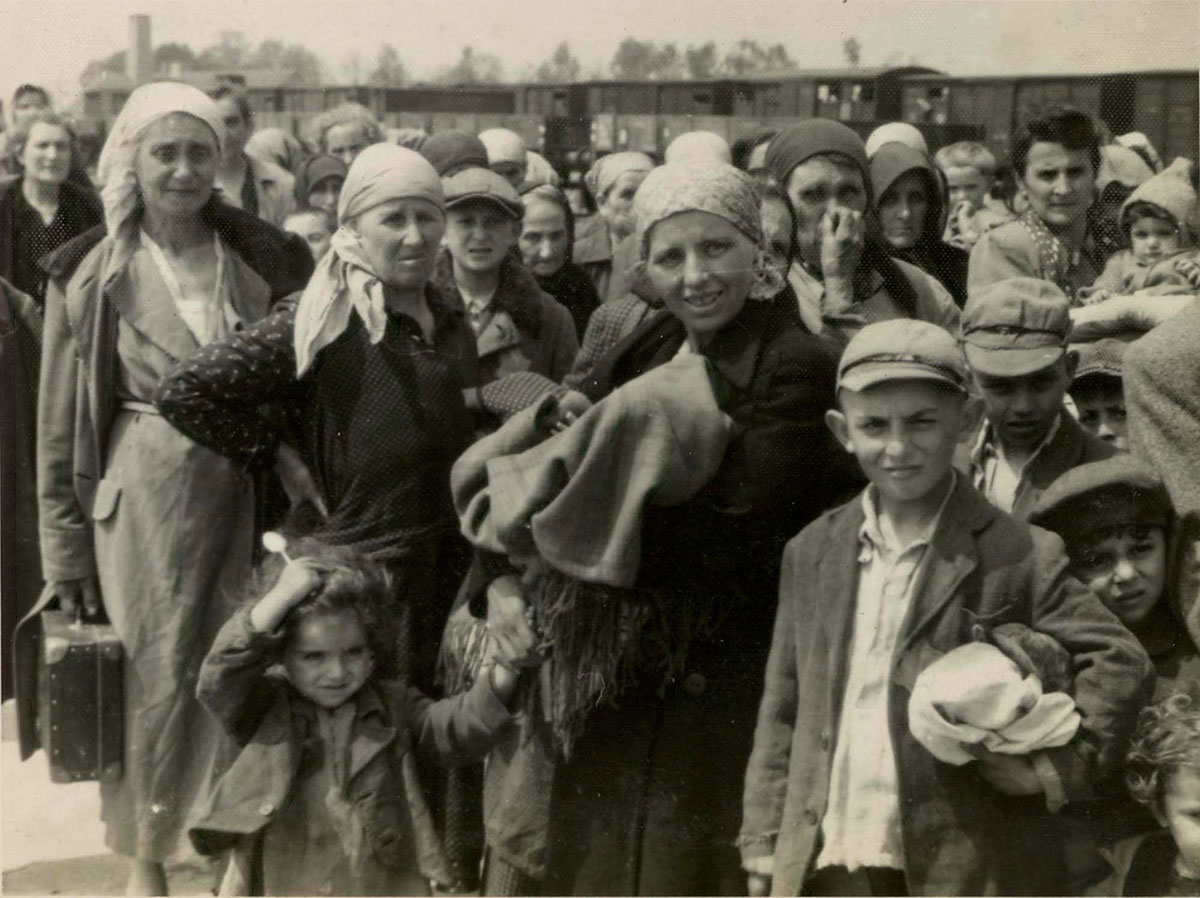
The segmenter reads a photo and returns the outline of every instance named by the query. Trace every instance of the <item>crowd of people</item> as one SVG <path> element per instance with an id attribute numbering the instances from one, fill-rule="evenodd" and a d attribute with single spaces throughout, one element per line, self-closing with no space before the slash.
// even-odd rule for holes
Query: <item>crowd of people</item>
<path id="1" fill-rule="evenodd" d="M 127 894 L 168 894 L 167 862 L 208 858 L 217 894 L 920 894 L 1200 894 L 1200 303 L 1196 160 L 1162 161 L 1142 134 L 1111 137 L 1085 113 L 1059 105 L 1032 113 L 1010 136 L 1007 169 L 974 141 L 931 149 L 915 126 L 889 122 L 864 139 L 844 124 L 816 118 L 730 144 L 709 131 L 678 135 L 662 159 L 624 151 L 598 157 L 583 180 L 594 212 L 580 221 L 556 170 L 512 131 L 391 131 L 353 103 L 321 113 L 303 135 L 260 129 L 238 91 L 160 82 L 136 88 L 111 127 L 94 173 L 80 168 L 74 128 L 34 85 L 18 89 L 0 193 L 3 384 L 14 410 L 6 435 L 4 647 L 19 617 L 51 606 L 111 623 L 125 651 L 123 776 L 100 787 L 108 847 L 130 860 Z M 13 670 L 22 728 L 34 727 L 37 669 Z"/>

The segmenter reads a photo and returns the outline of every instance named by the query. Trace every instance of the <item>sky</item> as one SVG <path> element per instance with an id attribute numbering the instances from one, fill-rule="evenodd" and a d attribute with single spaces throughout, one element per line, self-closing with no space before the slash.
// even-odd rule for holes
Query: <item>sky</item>
<path id="1" fill-rule="evenodd" d="M 862 65 L 877 65 L 899 57 L 956 74 L 1083 73 L 1156 68 L 1195 68 L 1200 57 L 1200 2 L 1191 0 L 747 0 L 286 0 L 0 0 L 0 95 L 7 99 L 16 85 L 27 81 L 48 84 L 60 104 L 66 105 L 79 90 L 78 77 L 86 63 L 125 48 L 130 14 L 151 15 L 153 45 L 177 40 L 198 49 L 215 43 L 223 30 L 242 31 L 252 47 L 269 38 L 304 44 L 322 55 L 336 73 L 356 53 L 368 69 L 382 42 L 395 45 L 408 72 L 419 79 L 454 63 L 465 44 L 498 56 L 511 78 L 539 64 L 565 39 L 585 65 L 606 65 L 624 37 L 676 42 L 680 47 L 715 40 L 723 48 L 741 38 L 783 43 L 802 67 L 842 66 L 842 41 L 854 35 L 862 45 Z"/>

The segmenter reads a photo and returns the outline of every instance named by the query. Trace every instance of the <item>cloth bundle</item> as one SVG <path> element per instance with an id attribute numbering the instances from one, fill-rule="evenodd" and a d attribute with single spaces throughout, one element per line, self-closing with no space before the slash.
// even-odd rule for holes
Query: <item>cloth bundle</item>
<path id="1" fill-rule="evenodd" d="M 592 709 L 603 701 L 611 701 L 642 670 L 645 646 L 654 645 L 667 655 L 654 667 L 667 682 L 680 673 L 690 639 L 703 631 L 709 616 L 704 609 L 672 607 L 669 614 L 636 584 L 642 553 L 642 525 L 650 507 L 680 505 L 698 493 L 718 471 L 733 425 L 721 408 L 722 380 L 705 356 L 682 355 L 616 389 L 563 431 L 546 437 L 557 414 L 557 398 L 549 396 L 518 414 L 462 455 L 452 471 L 452 491 L 463 534 L 478 548 L 505 555 L 524 572 L 525 593 L 547 657 L 535 688 L 526 692 L 526 707 L 548 723 L 557 749 L 567 758 Z M 447 680 L 454 683 L 472 675 L 466 668 L 487 649 L 477 624 L 449 636 L 456 659 L 446 659 Z"/>
<path id="2" fill-rule="evenodd" d="M 1024 755 L 1067 744 L 1074 736 L 1082 720 L 1069 693 L 1070 660 L 1064 649 L 1049 637 L 1021 625 L 1007 624 L 993 632 L 992 638 L 1004 648 L 983 641 L 963 644 L 932 663 L 918 675 L 910 698 L 908 710 L 910 733 L 939 760 L 959 767 L 975 759 L 970 747 L 978 746 L 999 754 Z"/>

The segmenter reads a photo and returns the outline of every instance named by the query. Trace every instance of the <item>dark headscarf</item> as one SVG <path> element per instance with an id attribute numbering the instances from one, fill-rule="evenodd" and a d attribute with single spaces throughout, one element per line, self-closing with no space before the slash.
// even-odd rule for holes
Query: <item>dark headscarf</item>
<path id="1" fill-rule="evenodd" d="M 937 278 L 947 289 L 960 307 L 965 303 L 968 254 L 962 250 L 944 243 L 942 239 L 943 221 L 943 206 L 941 186 L 937 171 L 926 154 L 899 142 L 889 142 L 880 147 L 870 162 L 871 185 L 876 210 L 887 191 L 904 175 L 912 171 L 920 172 L 924 181 L 928 202 L 922 232 L 914 246 L 903 251 L 889 246 L 892 255 L 918 267 Z"/>
<path id="2" fill-rule="evenodd" d="M 768 147 L 765 162 L 776 182 L 786 189 L 788 179 L 795 168 L 814 156 L 837 154 L 846 157 L 854 163 L 860 172 L 867 197 L 866 233 L 861 264 L 877 271 L 898 308 L 909 317 L 916 317 L 916 291 L 903 272 L 894 262 L 882 237 L 874 213 L 870 169 L 863 140 L 852 129 L 838 122 L 826 119 L 810 119 L 784 130 L 773 139 Z"/>

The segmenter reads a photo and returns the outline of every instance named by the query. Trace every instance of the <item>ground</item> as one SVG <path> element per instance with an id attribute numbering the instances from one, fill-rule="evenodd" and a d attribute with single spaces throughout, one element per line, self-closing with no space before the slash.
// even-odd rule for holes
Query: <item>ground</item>
<path id="1" fill-rule="evenodd" d="M 44 757 L 40 751 L 24 763 L 20 762 L 11 702 L 5 702 L 0 729 L 0 857 L 3 871 L 2 891 L 4 895 L 123 895 L 126 872 L 125 862 L 105 849 L 99 813 L 99 788 L 97 783 L 52 784 Z M 212 875 L 203 870 L 176 867 L 168 868 L 171 895 L 211 895 Z"/>

